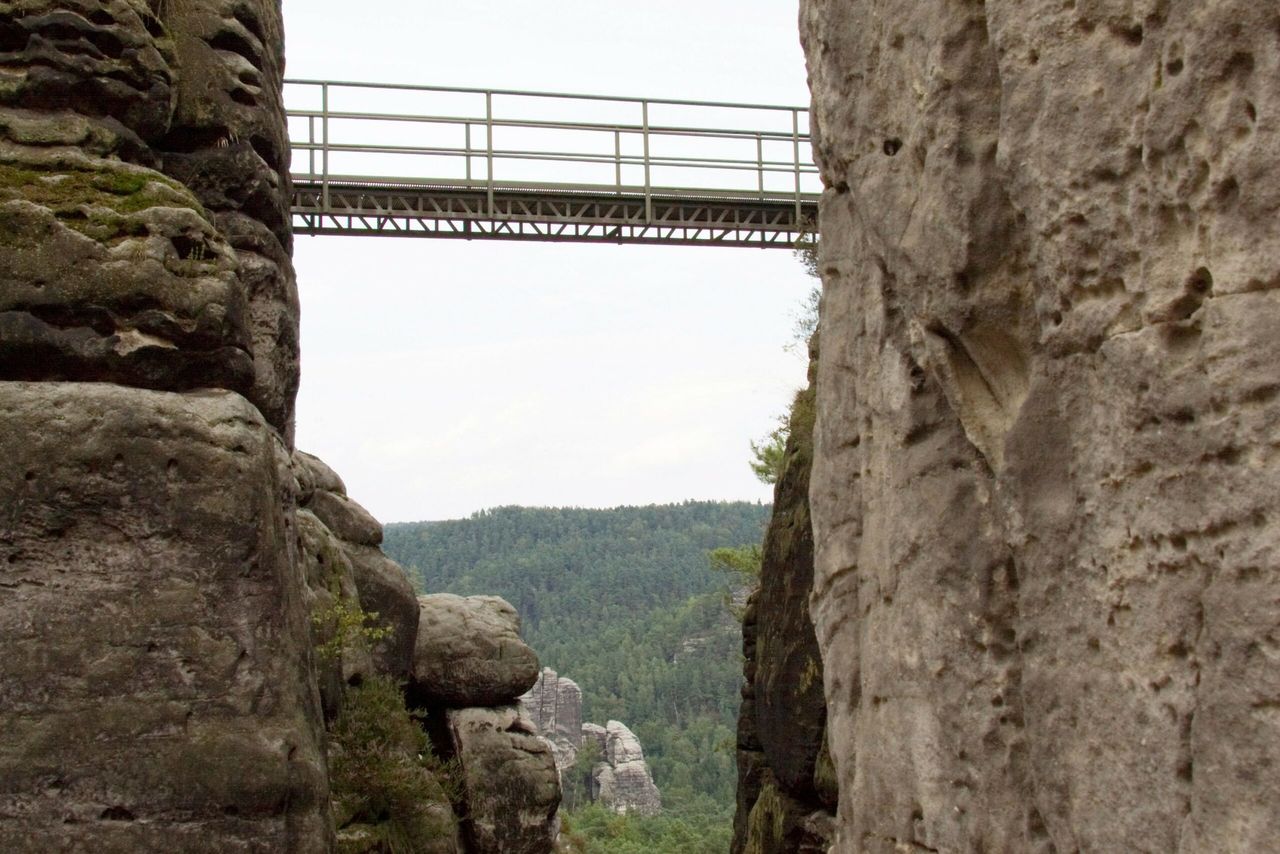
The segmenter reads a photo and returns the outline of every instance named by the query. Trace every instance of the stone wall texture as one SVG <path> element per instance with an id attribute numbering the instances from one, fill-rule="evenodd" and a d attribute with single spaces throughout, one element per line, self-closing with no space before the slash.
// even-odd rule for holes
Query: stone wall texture
<path id="1" fill-rule="evenodd" d="M 838 851 L 1265 851 L 1280 837 L 1280 429 L 1280 6 L 1246 0 L 1178 4 L 1161 0 L 1000 0 L 924 3 L 907 0 L 801 0 L 801 28 L 814 100 L 815 148 L 826 184 L 820 233 L 824 293 L 811 502 L 817 555 L 811 611 L 823 657 L 830 745 L 839 778 Z"/>
<path id="2" fill-rule="evenodd" d="M 305 580 L 296 522 L 296 482 L 290 471 L 293 396 L 297 386 L 297 302 L 289 253 L 287 150 L 281 102 L 282 24 L 277 0 L 21 0 L 0 3 L 0 532 L 0 838 L 4 851 L 321 852 L 333 847 L 321 712 L 310 646 Z"/>
<path id="3" fill-rule="evenodd" d="M 759 587 L 750 595 L 743 621 L 744 680 L 736 743 L 738 783 L 731 854 L 769 854 L 802 850 L 826 851 L 836 800 L 825 743 L 826 710 L 821 656 L 808 608 L 813 582 L 813 539 L 808 496 L 812 462 L 817 334 L 810 345 L 810 383 L 794 398 L 788 423 L 788 436 L 774 491 L 773 509 L 763 542 Z"/>

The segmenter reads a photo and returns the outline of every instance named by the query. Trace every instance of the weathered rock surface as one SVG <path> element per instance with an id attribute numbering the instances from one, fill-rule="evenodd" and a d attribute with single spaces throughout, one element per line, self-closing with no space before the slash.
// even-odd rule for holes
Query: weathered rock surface
<path id="1" fill-rule="evenodd" d="M 596 766 L 593 782 L 593 798 L 619 814 L 633 813 L 650 816 L 661 812 L 661 796 L 653 780 L 640 743 L 632 731 L 620 722 L 611 720 L 606 723 L 603 761 Z"/>
<path id="2" fill-rule="evenodd" d="M 315 666 L 322 706 L 326 720 L 332 720 L 339 711 L 345 685 L 362 681 L 377 671 L 366 639 L 360 635 L 341 639 L 337 637 L 342 616 L 360 605 L 354 569 L 339 540 L 310 511 L 298 510 L 295 517 L 298 534 L 298 550 L 306 584 L 305 596 L 310 622 L 312 647 L 323 653 L 316 656 Z"/>
<path id="3" fill-rule="evenodd" d="M 743 854 L 827 854 L 833 840 L 835 827 L 834 817 L 824 810 L 806 811 L 803 804 L 787 795 L 768 769 L 762 773 L 760 791 L 747 820 L 748 829 Z"/>
<path id="4" fill-rule="evenodd" d="M 767 762 L 779 786 L 795 798 L 817 804 L 813 779 L 826 718 L 821 659 L 808 608 L 813 579 L 813 545 L 808 498 L 812 449 L 813 393 L 811 388 L 799 393 L 793 406 L 783 464 L 775 487 L 774 508 L 764 539 L 756 622 L 755 670 L 753 684 L 757 734 Z"/>
<path id="5" fill-rule="evenodd" d="M 798 828 L 811 816 L 821 816 L 835 810 L 838 801 L 830 775 L 818 774 L 820 761 L 830 762 L 823 742 L 826 717 L 821 658 L 808 609 L 813 580 L 813 543 L 808 494 L 811 470 L 817 335 L 810 340 L 810 386 L 797 394 L 790 413 L 788 437 L 775 489 L 773 510 L 764 540 L 759 587 L 750 597 L 743 624 L 744 684 L 738 726 L 737 749 L 739 782 L 731 852 L 794 850 L 805 834 L 779 828 Z M 756 808 L 762 793 L 769 801 Z M 771 836 L 757 838 L 766 829 Z"/>
<path id="6" fill-rule="evenodd" d="M 403 568 L 386 556 L 376 545 L 381 541 L 382 526 L 365 509 L 347 496 L 341 478 L 323 462 L 312 455 L 295 450 L 289 465 L 298 485 L 298 503 L 323 531 L 307 541 L 313 550 L 311 580 L 319 611 L 332 607 L 333 601 L 355 593 L 350 605 L 370 615 L 370 627 L 388 632 L 384 636 L 352 646 L 354 651 L 368 650 L 374 670 L 405 680 L 411 672 L 419 618 L 419 607 L 415 592 Z"/>
<path id="7" fill-rule="evenodd" d="M 462 827 L 469 851 L 475 854 L 543 854 L 552 850 L 559 827 L 555 819 L 562 794 L 551 751 L 514 706 L 458 709 L 447 711 L 447 725 L 456 760 L 460 764 L 466 812 Z"/>
<path id="8" fill-rule="evenodd" d="M 1280 577 L 1277 530 L 1280 331 L 1280 14 L 1275 5 L 1231 0 L 1211 4 L 1011 2 L 922 4 L 900 0 L 802 0 L 800 19 L 814 97 L 815 147 L 827 186 L 822 209 L 821 266 L 825 284 L 811 503 L 817 556 L 812 612 L 824 661 L 830 744 L 839 779 L 838 850 L 875 852 L 917 847 L 949 852 L 1266 851 L 1280 835 L 1280 677 L 1274 659 Z"/>
<path id="9" fill-rule="evenodd" d="M 375 623 L 390 630 L 390 634 L 370 643 L 375 664 L 380 671 L 401 678 L 408 678 L 412 671 L 420 617 L 417 597 L 403 568 L 388 558 L 377 548 L 344 543 L 344 552 L 351 562 L 361 607 L 368 615 L 376 614 Z"/>
<path id="10" fill-rule="evenodd" d="M 535 683 L 539 672 L 538 656 L 519 638 L 520 617 L 512 605 L 499 597 L 489 596 L 463 597 L 451 594 L 433 594 L 419 597 L 420 616 L 409 691 L 414 703 L 430 707 L 497 706 L 514 702 Z"/>
<path id="11" fill-rule="evenodd" d="M 317 488 L 306 506 L 340 538 L 357 545 L 370 546 L 380 546 L 382 539 L 382 526 L 367 510 L 342 493 Z"/>
<path id="12" fill-rule="evenodd" d="M 163 151 L 162 170 L 193 191 L 236 252 L 240 264 L 239 279 L 246 301 L 253 366 L 251 398 L 269 421 L 292 442 L 294 400 L 299 380 L 298 296 L 291 259 L 292 238 L 288 215 L 289 183 L 287 130 L 283 105 L 283 22 L 277 0 L 208 0 L 199 3 L 169 2 L 160 5 L 162 22 L 172 35 L 172 49 L 179 72 L 174 82 L 175 98 L 172 122 L 159 146 Z"/>
<path id="13" fill-rule="evenodd" d="M 573 680 L 559 676 L 552 668 L 542 668 L 533 686 L 517 699 L 520 713 L 531 722 L 535 732 L 539 734 L 551 749 L 562 788 L 565 789 L 565 774 L 570 773 L 578 755 L 578 749 L 582 742 L 582 690 Z"/>
<path id="14" fill-rule="evenodd" d="M 92 380 L 177 391 L 213 386 L 249 394 L 253 375 L 246 297 L 237 277 L 234 253 L 189 191 L 155 171 L 82 154 L 11 145 L 1 152 L 10 162 L 0 162 L 0 281 L 0 376 L 21 380 L 68 381 Z"/>
<path id="15" fill-rule="evenodd" d="M 172 97 L 174 57 L 170 40 L 154 37 L 162 26 L 150 8 L 123 0 L 69 2 L 65 0 L 28 0 L 15 9 L 12 3 L 0 23 L 0 65 L 5 71 L 6 83 L 0 90 L 0 106 L 23 108 L 38 105 L 97 119 L 106 119 L 139 144 L 156 140 L 167 131 Z"/>
<path id="16" fill-rule="evenodd" d="M 287 466 L 296 379 L 296 302 L 288 251 L 285 127 L 280 102 L 280 5 L 272 0 L 145 3 L 128 0 L 24 0 L 0 10 L 0 374 L 7 517 L 1 522 L 0 605 L 0 714 L 6 733 L 0 777 L 0 847 L 7 851 L 327 851 L 332 847 L 320 712 L 308 635 L 306 593 L 294 514 L 297 488 Z M 251 106 L 238 89 L 253 86 L 265 93 Z"/>
<path id="17" fill-rule="evenodd" d="M 0 382 L 0 585 L 5 592 L 0 610 L 0 729 L 0 838 L 6 851 L 323 851 L 328 836 L 325 771 L 308 651 L 300 572 L 278 545 L 286 537 L 275 466 L 276 438 L 250 403 L 228 392 L 173 394 L 100 384 Z"/>
<path id="18" fill-rule="evenodd" d="M 522 713 L 531 720 L 538 733 L 550 738 L 561 738 L 576 746 L 580 745 L 582 737 L 582 690 L 572 679 L 559 676 L 554 669 L 544 667 L 539 673 L 534 685 L 519 698 Z"/>

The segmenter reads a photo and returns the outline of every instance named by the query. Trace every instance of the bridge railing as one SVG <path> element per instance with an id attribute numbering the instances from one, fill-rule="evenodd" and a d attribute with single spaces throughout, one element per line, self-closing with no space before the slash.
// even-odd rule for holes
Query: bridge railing
<path id="1" fill-rule="evenodd" d="M 808 111 L 800 107 L 664 99 L 590 96 L 559 93 L 302 80 L 288 80 L 285 89 L 295 181 L 321 187 L 327 204 L 330 185 L 416 186 L 439 185 L 486 192 L 492 210 L 494 193 L 503 190 L 602 193 L 643 197 L 651 217 L 653 197 L 725 198 L 794 203 L 798 219 L 801 205 L 821 190 L 811 157 Z"/>

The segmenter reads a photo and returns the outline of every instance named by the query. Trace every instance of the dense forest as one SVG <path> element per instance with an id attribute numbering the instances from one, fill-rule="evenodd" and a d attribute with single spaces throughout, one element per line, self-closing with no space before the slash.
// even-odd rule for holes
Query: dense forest
<path id="1" fill-rule="evenodd" d="M 641 740 L 669 814 L 648 823 L 630 817 L 620 823 L 592 813 L 582 815 L 579 827 L 627 837 L 667 831 L 682 818 L 713 838 L 727 832 L 736 783 L 733 742 L 741 679 L 740 630 L 725 603 L 731 577 L 712 569 L 707 553 L 715 548 L 760 542 L 769 506 L 749 503 L 687 502 L 682 504 L 597 510 L 505 507 L 480 512 L 465 520 L 387 525 L 384 547 L 427 591 L 502 595 L 522 614 L 523 634 L 544 663 L 582 686 L 585 720 L 601 722 L 614 718 L 626 722 Z"/>

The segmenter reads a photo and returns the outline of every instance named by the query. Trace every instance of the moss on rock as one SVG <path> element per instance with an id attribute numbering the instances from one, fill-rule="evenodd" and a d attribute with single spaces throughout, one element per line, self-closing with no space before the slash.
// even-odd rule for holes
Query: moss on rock
<path id="1" fill-rule="evenodd" d="M 0 202 L 21 199 L 51 210 L 61 223 L 100 242 L 147 233 L 147 224 L 135 215 L 155 207 L 184 208 L 194 211 L 208 223 L 208 214 L 192 194 L 176 182 L 156 172 L 136 167 L 66 168 L 55 170 L 35 168 L 28 164 L 0 163 Z"/>

